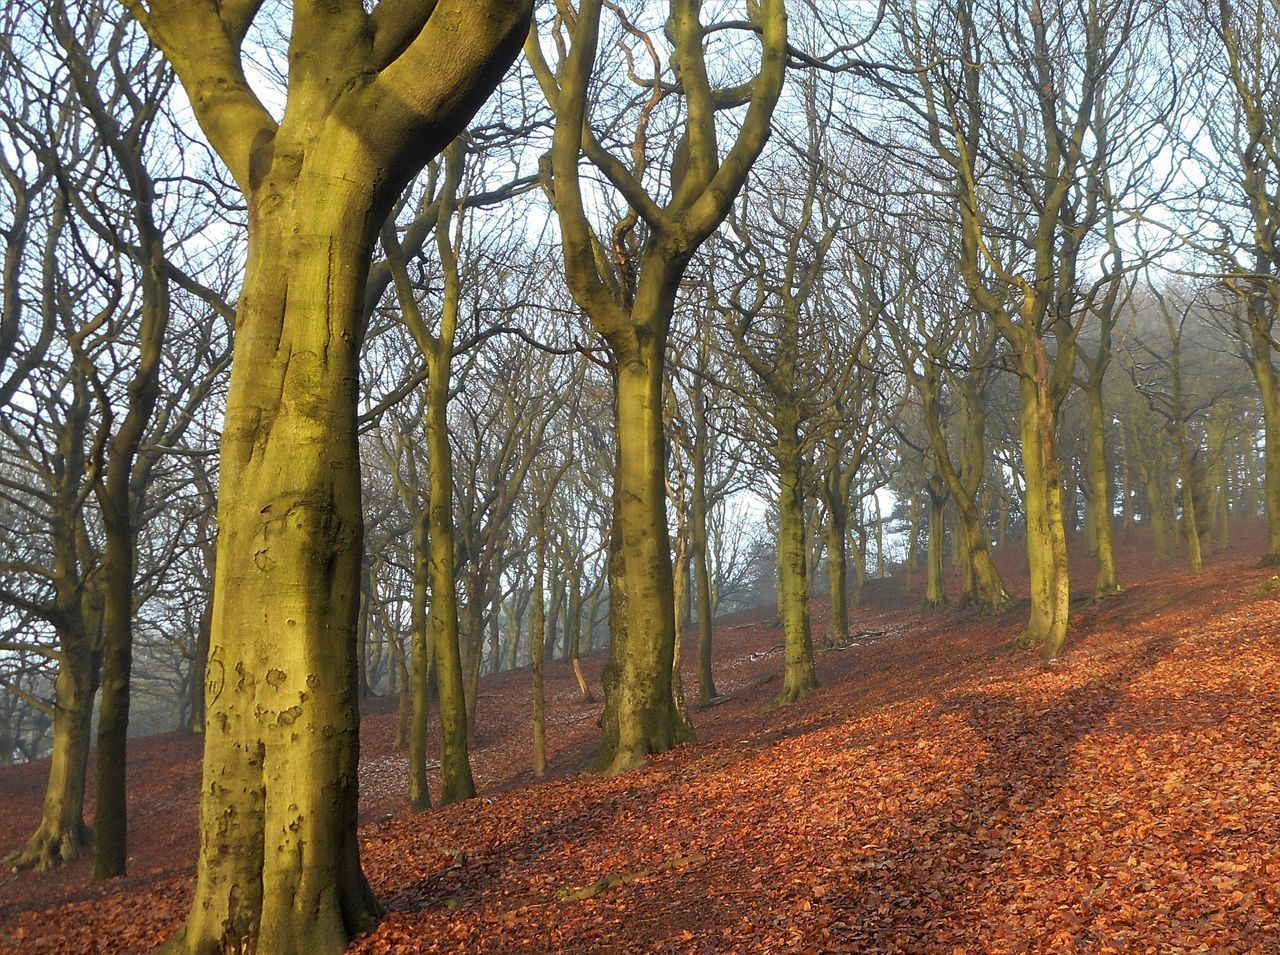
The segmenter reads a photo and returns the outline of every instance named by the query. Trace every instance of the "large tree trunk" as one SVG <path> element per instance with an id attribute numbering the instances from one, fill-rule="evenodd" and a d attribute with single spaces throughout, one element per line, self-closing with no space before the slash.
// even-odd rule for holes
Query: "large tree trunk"
<path id="1" fill-rule="evenodd" d="M 351 148 L 337 138 L 264 186 L 250 203 L 248 263 L 237 318 L 235 357 L 222 444 L 218 542 L 206 701 L 207 719 L 201 806 L 201 850 L 195 896 L 185 933 L 174 945 L 196 953 L 250 947 L 275 953 L 332 953 L 342 951 L 353 934 L 368 926 L 380 911 L 360 867 L 356 830 L 359 713 L 355 637 L 363 534 L 355 420 L 361 307 L 373 236 L 378 226 L 369 187 L 359 188 L 348 175 Z"/>
<path id="2" fill-rule="evenodd" d="M 804 509 L 802 466 L 798 428 L 798 414 L 794 408 L 778 407 L 775 454 L 780 480 L 778 554 L 779 609 L 784 631 L 785 668 L 783 686 L 773 701 L 773 705 L 784 705 L 802 699 L 817 686 L 808 609 L 807 561 L 808 547 Z"/>
<path id="3" fill-rule="evenodd" d="M 680 717 L 672 697 L 671 669 L 675 640 L 673 583 L 664 486 L 665 461 L 662 404 L 662 383 L 665 337 L 657 336 L 642 341 L 632 355 L 618 359 L 616 397 L 618 456 L 615 483 L 616 518 L 610 557 L 612 642 L 605 682 L 606 707 L 601 762 L 606 772 L 617 773 L 639 765 L 647 755 L 663 751 L 692 737 L 691 727 Z"/>

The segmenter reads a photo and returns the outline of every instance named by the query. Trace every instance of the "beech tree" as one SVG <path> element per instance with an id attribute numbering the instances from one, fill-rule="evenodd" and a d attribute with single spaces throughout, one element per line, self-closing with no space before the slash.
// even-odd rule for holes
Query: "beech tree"
<path id="1" fill-rule="evenodd" d="M 605 0 L 584 0 L 576 9 L 557 1 L 552 23 L 533 32 L 525 49 L 556 120 L 546 185 L 561 228 L 566 279 L 575 299 L 607 344 L 613 364 L 617 445 L 614 491 L 615 521 L 611 551 L 611 656 L 605 682 L 606 704 L 601 764 L 611 772 L 623 771 L 691 736 L 692 730 L 676 709 L 671 690 L 671 667 L 676 636 L 671 552 L 666 513 L 663 399 L 666 347 L 677 290 L 693 254 L 724 219 L 770 134 L 770 119 L 783 84 L 787 54 L 787 21 L 783 0 L 762 0 L 748 5 L 750 20 L 720 26 L 736 35 L 759 35 L 762 47 L 757 74 L 738 85 L 717 89 L 707 65 L 707 45 L 716 34 L 703 21 L 701 0 L 672 0 L 659 35 L 649 20 L 634 25 L 620 7 L 608 3 L 630 45 L 641 51 L 651 75 L 634 78 L 644 105 L 628 119 L 635 134 L 624 144 L 630 161 L 619 160 L 598 135 L 590 108 Z M 621 197 L 626 210 L 601 230 L 590 214 L 578 168 L 584 155 Z M 648 148 L 650 123 L 668 98 L 677 98 L 683 111 L 668 131 L 671 145 L 658 164 Z M 722 154 L 719 112 L 747 106 L 731 147 Z M 562 54 L 554 70 L 546 61 L 543 36 Z M 650 191 L 656 181 L 662 184 L 659 199 Z"/>
<path id="2" fill-rule="evenodd" d="M 287 106 L 277 119 L 246 79 L 241 49 L 262 1 L 120 0 L 171 62 L 189 97 L 197 120 L 248 203 L 248 260 L 237 312 L 235 348 L 222 445 L 218 541 L 209 655 L 200 862 L 191 915 L 174 948 L 195 952 L 250 946 L 275 952 L 338 952 L 379 910 L 361 870 L 356 837 L 358 726 L 355 638 L 361 559 L 360 491 L 356 439 L 356 368 L 369 263 L 376 236 L 405 184 L 461 130 L 513 61 L 526 32 L 532 3 L 386 0 L 369 12 L 356 0 L 291 8 Z"/>

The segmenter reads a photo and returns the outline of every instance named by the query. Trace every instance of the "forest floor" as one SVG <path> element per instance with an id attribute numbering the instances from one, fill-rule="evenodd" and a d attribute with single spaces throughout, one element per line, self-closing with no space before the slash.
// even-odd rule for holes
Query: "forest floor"
<path id="1" fill-rule="evenodd" d="M 353 952 L 1280 952 L 1280 576 L 1255 566 L 1261 540 L 1243 536 L 1193 578 L 1177 563 L 1154 563 L 1141 542 L 1122 543 L 1117 552 L 1128 591 L 1099 605 L 1079 599 L 1064 656 L 1050 665 L 1033 653 L 1002 650 L 1024 622 L 1025 604 L 986 620 L 958 610 L 925 611 L 899 580 L 873 581 L 852 616 L 853 643 L 818 655 L 819 690 L 796 706 L 768 709 L 781 667 L 781 634 L 762 610 L 717 622 L 715 680 L 725 702 L 692 712 L 699 738 L 618 779 L 582 772 L 596 738 L 599 705 L 582 703 L 567 664 L 547 667 L 551 779 L 532 780 L 528 669 L 483 680 L 475 768 L 479 798 L 422 814 L 407 812 L 405 755 L 393 749 L 395 700 L 370 700 L 362 724 L 361 835 L 365 870 L 389 913 Z M 130 756 L 131 875 L 106 885 L 88 886 L 86 859 L 53 874 L 0 873 L 0 950 L 67 953 L 145 951 L 180 926 L 193 889 L 200 748 L 196 739 L 172 733 L 135 741 Z M 36 825 L 47 762 L 0 771 L 0 849 L 18 844 Z M 1013 590 L 1025 589 L 1025 572 L 1012 552 L 1000 556 Z M 1083 558 L 1073 567 L 1081 594 L 1088 595 L 1093 566 Z M 692 644 L 687 644 L 686 692 L 696 700 Z M 825 599 L 814 605 L 814 635 L 826 630 Z M 596 687 L 603 658 L 596 654 L 586 668 Z"/>

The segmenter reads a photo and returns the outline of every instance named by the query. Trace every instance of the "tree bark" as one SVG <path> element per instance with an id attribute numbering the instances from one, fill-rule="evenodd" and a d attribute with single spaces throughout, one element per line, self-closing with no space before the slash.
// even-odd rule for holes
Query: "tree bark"
<path id="1" fill-rule="evenodd" d="M 618 452 L 615 480 L 616 536 L 611 582 L 622 586 L 611 586 L 613 638 L 605 683 L 606 706 L 605 729 L 601 758 L 603 769 L 612 774 L 641 765 L 645 756 L 665 750 L 692 737 L 692 731 L 676 709 L 671 689 L 671 663 L 675 645 L 674 592 L 664 486 L 665 452 L 662 406 L 662 377 L 666 335 L 646 339 L 630 358 L 618 362 L 616 396 Z"/>
<path id="2" fill-rule="evenodd" d="M 409 784 L 410 808 L 417 812 L 431 807 L 427 773 L 429 723 L 429 703 L 434 653 L 428 610 L 429 578 L 429 517 L 425 509 L 413 517 L 413 571 L 411 605 L 411 633 L 412 655 L 410 678 L 404 692 L 411 697 L 411 721 L 408 740 Z"/>
<path id="3" fill-rule="evenodd" d="M 947 603 L 947 598 L 944 573 L 945 531 L 945 516 L 946 494 L 941 482 L 936 476 L 930 479 L 927 491 L 929 503 L 928 520 L 926 597 L 925 602 L 927 606 L 937 608 Z"/>
<path id="4" fill-rule="evenodd" d="M 775 454 L 780 482 L 778 552 L 779 610 L 783 625 L 785 664 L 783 686 L 773 700 L 775 706 L 795 702 L 807 696 L 817 685 L 808 609 L 807 563 L 808 547 L 804 509 L 804 494 L 798 416 L 794 408 L 781 406 L 777 409 Z"/>
<path id="5" fill-rule="evenodd" d="M 1115 562 L 1112 530 L 1114 518 L 1110 474 L 1106 458 L 1106 417 L 1103 403 L 1102 382 L 1100 376 L 1085 389 L 1087 408 L 1088 445 L 1087 474 L 1089 492 L 1087 498 L 1088 516 L 1097 559 L 1097 568 L 1094 591 L 1095 599 L 1102 599 L 1123 592 Z"/>
<path id="6" fill-rule="evenodd" d="M 1025 646 L 1040 646 L 1043 655 L 1049 660 L 1057 657 L 1065 640 L 1069 613 L 1069 580 L 1065 526 L 1063 516 L 1061 473 L 1057 457 L 1055 416 L 1049 402 L 1047 384 L 1042 376 L 1036 379 L 1021 378 L 1021 439 L 1026 486 L 1025 501 L 1031 606 L 1030 619 L 1018 642 Z"/>

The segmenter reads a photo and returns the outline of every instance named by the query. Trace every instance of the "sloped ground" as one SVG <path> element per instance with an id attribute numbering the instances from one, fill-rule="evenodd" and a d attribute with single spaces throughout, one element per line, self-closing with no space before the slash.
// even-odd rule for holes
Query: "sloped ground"
<path id="1" fill-rule="evenodd" d="M 1017 633 L 1025 608 L 982 621 L 953 610 L 926 612 L 893 581 L 875 582 L 854 615 L 855 645 L 819 655 L 820 690 L 795 707 L 766 710 L 778 682 L 757 684 L 781 667 L 780 634 L 757 614 L 723 622 L 717 633 L 717 684 L 728 701 L 694 714 L 700 738 L 619 779 L 569 774 L 588 757 L 599 707 L 581 703 L 567 666 L 549 667 L 554 780 L 531 786 L 527 670 L 484 681 L 476 768 L 481 798 L 417 816 L 405 811 L 404 757 L 393 750 L 394 700 L 374 700 L 365 712 L 362 771 L 364 864 L 390 914 L 353 951 L 546 952 L 1193 952 L 1280 951 L 1280 581 L 1254 567 L 1256 538 L 1216 558 L 1194 579 L 1175 565 L 1153 565 L 1139 545 L 1121 549 L 1129 592 L 1097 607 L 1080 601 L 1066 654 L 1056 665 L 997 649 Z M 51 952 L 146 950 L 179 925 L 191 892 L 199 744 L 178 735 L 140 741 L 131 756 L 132 876 L 106 887 L 87 887 L 84 861 L 60 873 L 0 875 L 0 947 Z M 45 766 L 0 771 L 0 845 L 14 844 L 35 826 Z M 1009 555 L 1011 585 L 1018 590 L 1017 555 Z M 1087 586 L 1092 569 L 1081 562 L 1076 578 Z M 823 632 L 825 608 L 818 606 L 814 633 Z"/>

